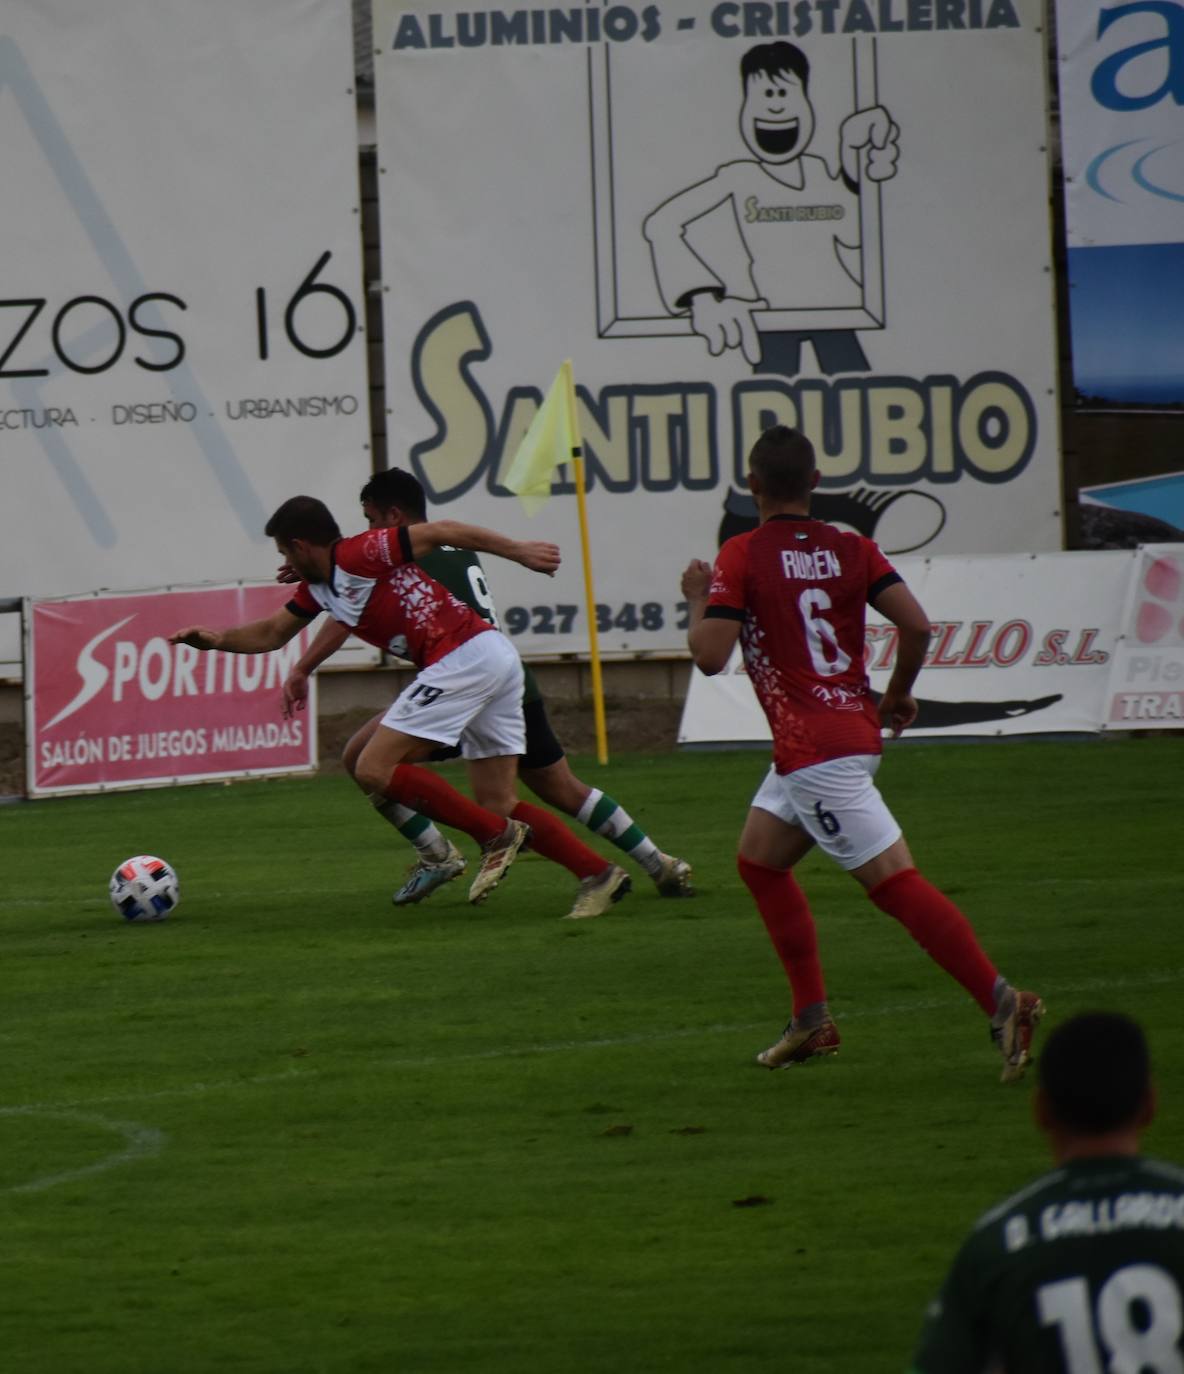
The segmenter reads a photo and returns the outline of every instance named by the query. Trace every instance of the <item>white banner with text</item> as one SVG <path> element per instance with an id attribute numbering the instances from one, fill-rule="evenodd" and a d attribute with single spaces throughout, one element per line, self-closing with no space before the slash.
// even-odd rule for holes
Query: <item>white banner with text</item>
<path id="1" fill-rule="evenodd" d="M 1042 0 L 979 0 L 955 4 L 822 0 L 760 5 L 689 0 L 549 6 L 471 5 L 465 0 L 373 0 L 390 462 L 412 469 L 445 513 L 562 545 L 567 564 L 546 589 L 517 568 L 493 566 L 490 581 L 507 628 L 525 654 L 584 652 L 588 638 L 571 473 L 560 467 L 550 501 L 533 521 L 500 482 L 560 363 L 572 358 L 589 489 L 589 524 L 601 646 L 609 653 L 677 652 L 685 640 L 680 571 L 756 520 L 745 479 L 747 453 L 762 428 L 797 424 L 813 439 L 823 474 L 814 513 L 873 537 L 886 551 L 973 555 L 1061 546 Z"/>
<path id="2" fill-rule="evenodd" d="M 914 689 L 920 712 L 909 736 L 979 736 L 1095 732 L 1102 728 L 1111 662 L 1115 655 L 1137 552 L 1115 551 L 978 558 L 901 558 L 894 563 L 931 618 L 934 631 L 926 665 Z M 687 744 L 766 741 L 771 735 L 737 651 L 725 672 L 710 678 L 693 671 L 678 740 Z M 869 611 L 866 642 L 868 675 L 874 695 L 886 686 L 894 660 L 896 629 Z"/>
<path id="3" fill-rule="evenodd" d="M 0 48 L 0 182 L 4 187 L 4 251 L 0 263 L 0 454 L 6 495 L 0 506 L 0 596 L 54 596 L 101 588 L 269 576 L 277 561 L 262 528 L 286 497 L 303 492 L 325 498 L 348 530 L 358 527 L 357 492 L 370 473 L 352 36 L 348 5 L 341 0 L 102 0 L 6 0 Z M 19 637 L 13 617 L 0 617 L 0 674 L 19 673 Z"/>

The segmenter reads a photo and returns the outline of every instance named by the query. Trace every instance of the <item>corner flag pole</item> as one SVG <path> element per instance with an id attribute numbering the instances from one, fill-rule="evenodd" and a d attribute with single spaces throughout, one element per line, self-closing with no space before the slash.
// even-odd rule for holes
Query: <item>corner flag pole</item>
<path id="1" fill-rule="evenodd" d="M 607 764 L 608 756 L 603 687 L 598 642 L 597 618 L 589 540 L 582 447 L 571 360 L 562 363 L 571 429 L 571 456 L 575 482 L 583 567 L 586 609 L 588 621 L 589 648 L 597 758 L 601 765 Z"/>

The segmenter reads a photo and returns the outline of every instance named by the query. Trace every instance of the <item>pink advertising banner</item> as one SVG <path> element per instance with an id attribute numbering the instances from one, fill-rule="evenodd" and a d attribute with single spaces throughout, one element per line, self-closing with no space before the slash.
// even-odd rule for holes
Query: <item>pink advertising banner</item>
<path id="1" fill-rule="evenodd" d="M 1108 679 L 1103 730 L 1180 730 L 1184 725 L 1184 544 L 1142 545 L 1134 555 L 1136 561 L 1129 587 Z"/>
<path id="2" fill-rule="evenodd" d="M 282 715 L 282 682 L 307 643 L 307 629 L 273 654 L 208 653 L 168 643 L 169 634 L 195 623 L 217 629 L 267 616 L 285 601 L 285 590 L 277 585 L 241 585 L 26 602 L 25 608 L 28 777 L 29 795 L 52 795 L 314 770 L 316 766 L 316 700 L 311 690 L 307 709 L 288 720 Z"/>

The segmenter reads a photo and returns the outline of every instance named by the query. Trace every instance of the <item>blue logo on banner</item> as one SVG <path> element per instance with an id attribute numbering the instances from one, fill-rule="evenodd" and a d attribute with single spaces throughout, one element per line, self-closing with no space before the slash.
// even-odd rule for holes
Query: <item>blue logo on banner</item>
<path id="1" fill-rule="evenodd" d="M 1114 164 L 1107 175 L 1110 180 L 1130 181 L 1146 193 L 1165 199 L 1184 203 L 1184 193 L 1170 189 L 1154 179 L 1148 165 L 1152 159 L 1170 149 L 1184 146 L 1184 142 L 1178 140 L 1173 143 L 1160 143 L 1146 139 L 1134 139 L 1122 142 L 1104 150 L 1090 161 L 1085 174 L 1086 182 L 1095 193 L 1118 203 L 1125 203 L 1123 197 L 1106 188 L 1102 183 L 1102 170 L 1104 165 L 1119 154 L 1151 142 L 1153 146 L 1140 153 L 1130 152 L 1128 157 Z"/>
<path id="2" fill-rule="evenodd" d="M 1145 109 L 1155 105 L 1169 96 L 1179 105 L 1184 104 L 1184 6 L 1174 0 L 1133 0 L 1135 2 L 1100 10 L 1097 35 L 1100 39 L 1113 25 L 1124 19 L 1148 14 L 1164 19 L 1166 31 L 1162 37 L 1132 44 L 1110 55 L 1098 64 L 1091 81 L 1091 91 L 1098 103 L 1111 110 L 1125 112 Z M 1120 74 L 1129 64 L 1162 51 L 1166 59 L 1167 73 L 1159 87 L 1139 94 L 1126 94 L 1119 87 Z"/>

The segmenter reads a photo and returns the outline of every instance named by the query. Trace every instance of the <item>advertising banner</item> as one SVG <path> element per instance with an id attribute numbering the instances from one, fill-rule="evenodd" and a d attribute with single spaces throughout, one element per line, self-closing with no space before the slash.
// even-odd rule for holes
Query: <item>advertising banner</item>
<path id="1" fill-rule="evenodd" d="M 205 652 L 168 642 L 168 636 L 193 624 L 218 628 L 264 618 L 285 602 L 281 587 L 236 586 L 27 602 L 25 608 L 27 777 L 29 794 L 41 796 L 314 770 L 317 762 L 315 676 L 311 679 L 307 708 L 286 720 L 282 713 L 282 682 L 311 638 L 306 628 L 279 651 L 263 655 Z"/>
<path id="2" fill-rule="evenodd" d="M 1184 544 L 1147 546 L 1138 550 L 1112 661 L 1106 693 L 1102 728 L 1111 730 L 1184 729 Z"/>
<path id="3" fill-rule="evenodd" d="M 0 42 L 0 183 L 4 188 L 0 285 L 0 595 L 46 597 L 97 589 L 268 577 L 277 561 L 262 529 L 273 510 L 291 494 L 325 498 L 348 530 L 358 528 L 357 492 L 370 472 L 351 23 L 346 0 L 102 0 L 6 0 Z M 0 676 L 19 673 L 19 637 L 13 617 L 0 617 Z"/>
<path id="4" fill-rule="evenodd" d="M 1061 543 L 1041 0 L 988 0 L 948 4 L 822 0 L 760 5 L 693 0 L 565 5 L 474 5 L 465 0 L 374 0 L 374 21 L 390 461 L 413 470 L 445 513 L 562 545 L 567 565 L 546 588 L 515 568 L 492 565 L 489 578 L 507 627 L 525 653 L 581 652 L 588 640 L 571 473 L 560 468 L 551 499 L 532 521 L 502 483 L 518 445 L 562 361 L 572 359 L 589 492 L 588 515 L 601 644 L 611 654 L 679 651 L 686 631 L 678 578 L 690 557 L 710 557 L 722 539 L 756 522 L 745 479 L 747 453 L 762 428 L 797 424 L 813 439 L 823 472 L 815 513 L 874 537 L 888 552 L 981 554 L 1058 548 Z"/>
<path id="5" fill-rule="evenodd" d="M 1095 732 L 1101 727 L 1110 663 L 1115 651 L 1135 553 L 1117 551 L 984 558 L 900 558 L 894 563 L 932 619 L 934 632 L 926 664 L 914 690 L 920 713 L 908 736 L 999 736 L 1067 732 Z M 766 741 L 771 735 L 737 651 L 725 672 L 713 678 L 693 672 L 679 735 L 680 743 Z M 866 643 L 869 682 L 875 695 L 886 686 L 894 662 L 895 628 L 869 610 Z"/>
<path id="6" fill-rule="evenodd" d="M 1184 351 L 1180 346 L 1180 321 L 1184 316 L 1184 134 L 1180 116 L 1184 87 L 1184 4 L 1179 0 L 1136 0 L 1118 5 L 1101 0 L 1057 0 L 1057 29 L 1074 383 L 1082 400 L 1170 407 L 1184 406 Z"/>

